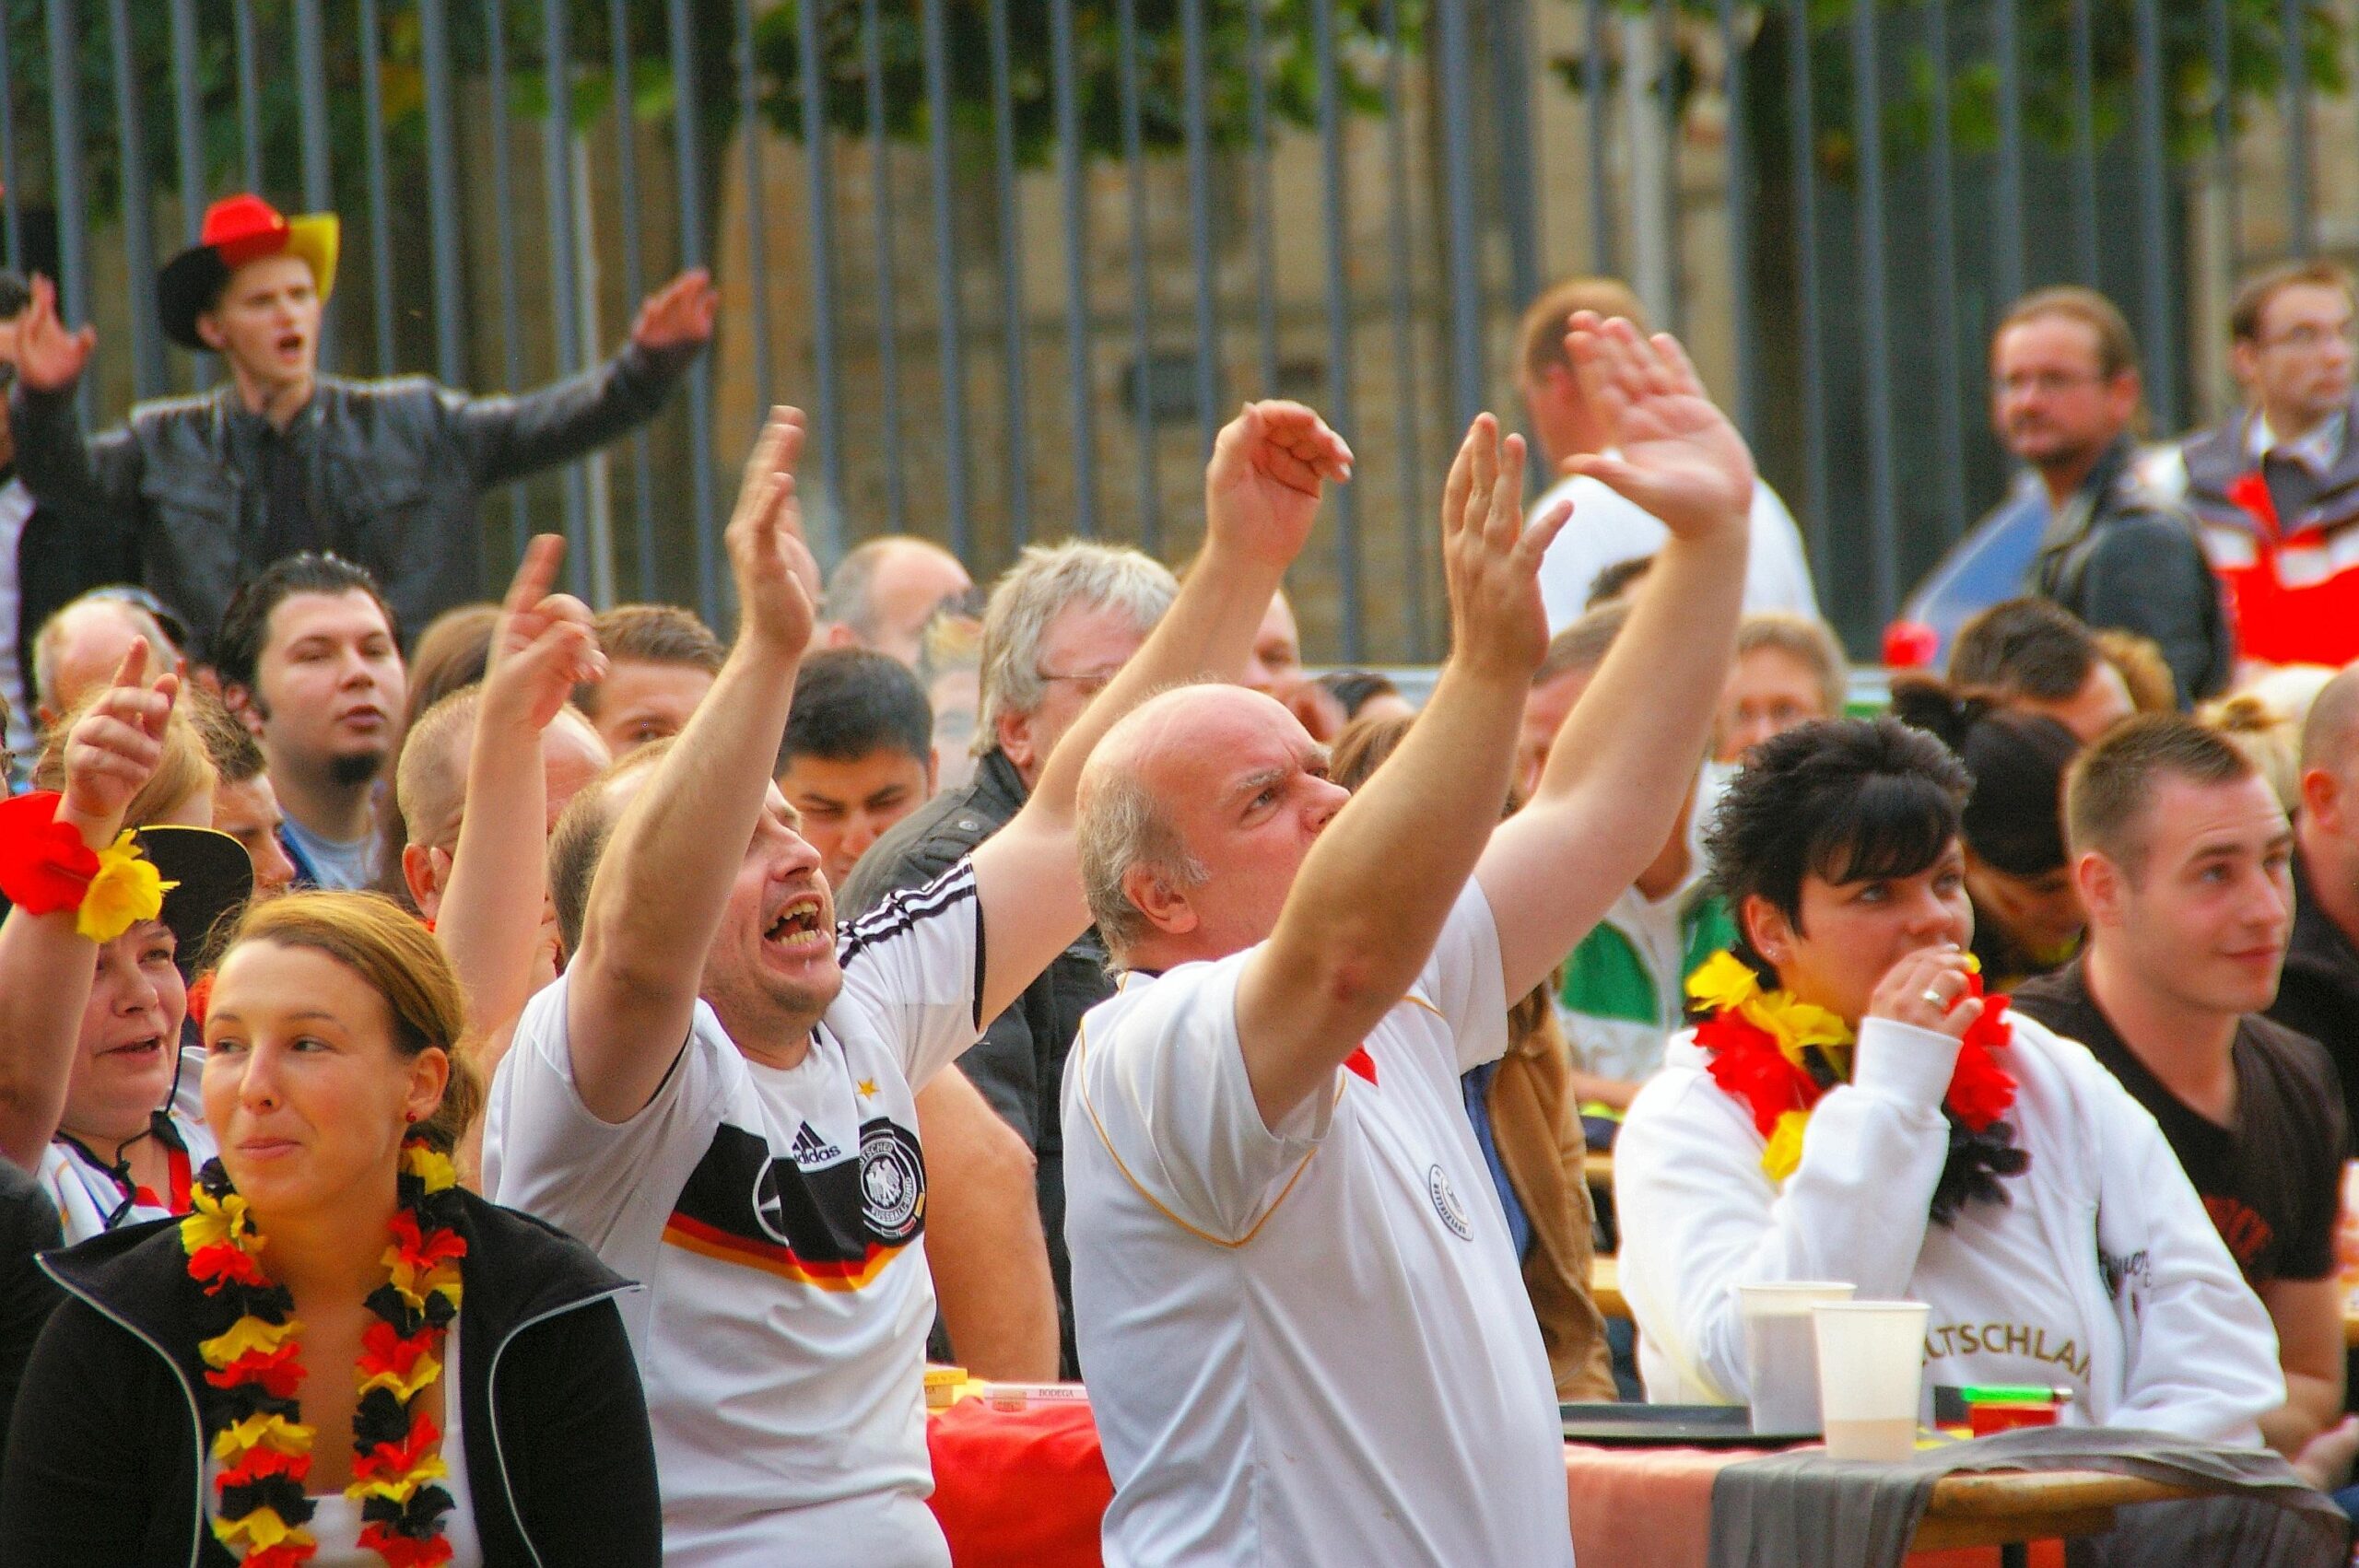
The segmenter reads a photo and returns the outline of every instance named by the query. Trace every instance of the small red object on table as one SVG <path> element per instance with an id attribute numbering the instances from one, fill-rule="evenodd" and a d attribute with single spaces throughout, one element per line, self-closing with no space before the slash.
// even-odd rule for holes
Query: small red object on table
<path id="1" fill-rule="evenodd" d="M 931 1505 L 945 1533 L 956 1568 L 1097 1568 L 1101 1562 L 1100 1525 L 1113 1491 L 1087 1404 L 1033 1404 L 1021 1410 L 993 1410 L 988 1400 L 977 1397 L 929 1416 L 928 1439 L 935 1482 Z"/>

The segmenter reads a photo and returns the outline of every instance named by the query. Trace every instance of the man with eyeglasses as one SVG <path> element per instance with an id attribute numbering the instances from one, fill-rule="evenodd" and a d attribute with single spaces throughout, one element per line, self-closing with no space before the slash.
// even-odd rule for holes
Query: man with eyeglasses
<path id="1" fill-rule="evenodd" d="M 927 1238 L 950 1350 L 975 1375 L 1013 1381 L 1077 1376 L 1064 1235 L 1061 1091 L 1064 1063 L 1084 1013 L 1112 993 L 1102 945 L 1094 930 L 1084 935 L 991 1024 L 980 1043 L 917 1094 L 917 1107 L 933 1187 Z M 993 586 L 983 619 L 976 772 L 968 786 L 941 794 L 871 847 L 838 898 L 843 919 L 858 918 L 900 887 L 923 887 L 1012 819 L 1028 797 L 1050 753 L 1087 704 L 1140 648 L 1178 591 L 1170 571 L 1137 551 L 1077 541 L 1031 549 Z M 1002 1176 L 1006 1155 L 1029 1153 L 1038 1207 L 1012 1216 L 958 1198 Z M 977 1091 L 998 1117 L 976 1117 Z"/>
<path id="2" fill-rule="evenodd" d="M 2359 446 L 2349 439 L 2353 386 L 2353 280 L 2345 268 L 2327 261 L 2297 261 L 2259 274 L 2239 287 L 2230 309 L 2230 366 L 2244 393 L 2244 406 L 2214 427 L 2194 433 L 2154 466 L 2157 486 L 2180 493 L 2203 525 L 2204 544 L 2235 606 L 2238 653 L 2255 661 L 2341 665 L 2359 653 Z"/>
<path id="3" fill-rule="evenodd" d="M 2012 307 L 1993 336 L 1990 363 L 1994 429 L 2010 452 L 2034 472 L 2048 499 L 2051 517 L 2026 578 L 2029 591 L 2056 602 L 2095 629 L 2120 628 L 2154 639 L 2170 666 L 2181 707 L 2221 690 L 2232 671 L 2233 650 L 2220 587 L 2205 557 L 2194 518 L 2147 482 L 2138 469 L 2133 432 L 2142 414 L 2142 387 L 2134 341 L 2118 309 L 2093 289 L 2061 286 L 2034 292 Z"/>

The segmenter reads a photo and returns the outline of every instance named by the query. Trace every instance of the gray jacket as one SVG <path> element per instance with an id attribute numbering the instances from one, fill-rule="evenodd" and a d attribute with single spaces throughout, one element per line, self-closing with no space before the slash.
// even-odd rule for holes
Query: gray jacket
<path id="1" fill-rule="evenodd" d="M 375 573 L 406 631 L 484 592 L 478 502 L 483 490 L 591 452 L 652 416 L 695 355 L 693 346 L 653 352 L 627 345 L 614 358 L 578 376 L 523 395 L 469 396 L 419 376 L 367 381 L 323 377 L 288 434 L 303 442 L 311 514 L 334 550 Z M 233 388 L 136 405 L 123 426 L 85 440 L 69 393 L 34 393 L 19 382 L 10 396 L 20 474 L 38 500 L 115 532 L 107 552 L 138 560 L 145 584 L 185 615 L 202 658 L 237 587 L 265 568 L 267 475 L 241 474 L 232 449 Z"/>

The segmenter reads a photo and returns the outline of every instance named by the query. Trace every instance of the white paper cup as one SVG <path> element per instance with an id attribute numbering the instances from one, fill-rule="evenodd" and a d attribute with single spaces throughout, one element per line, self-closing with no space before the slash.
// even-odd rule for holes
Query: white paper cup
<path id="1" fill-rule="evenodd" d="M 1812 1307 L 1819 1361 L 1819 1389 L 1827 1452 L 1834 1458 L 1898 1462 L 1914 1451 L 1923 1372 L 1923 1340 L 1930 1309 L 1926 1304 L 1893 1301 L 1821 1303 Z"/>
<path id="2" fill-rule="evenodd" d="M 1813 1434 L 1822 1431 L 1819 1392 L 1818 1353 L 1812 1308 L 1818 1304 L 1849 1301 L 1855 1285 L 1842 1281 L 1783 1281 L 1739 1285 L 1753 1432 L 1757 1433 Z"/>

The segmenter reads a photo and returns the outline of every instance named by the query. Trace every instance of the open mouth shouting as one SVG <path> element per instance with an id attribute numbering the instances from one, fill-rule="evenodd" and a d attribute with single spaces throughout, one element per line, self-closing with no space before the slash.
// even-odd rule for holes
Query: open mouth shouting
<path id="1" fill-rule="evenodd" d="M 788 956 L 800 957 L 822 954 L 830 949 L 832 936 L 820 897 L 807 893 L 791 898 L 763 932 L 765 945 Z"/>

